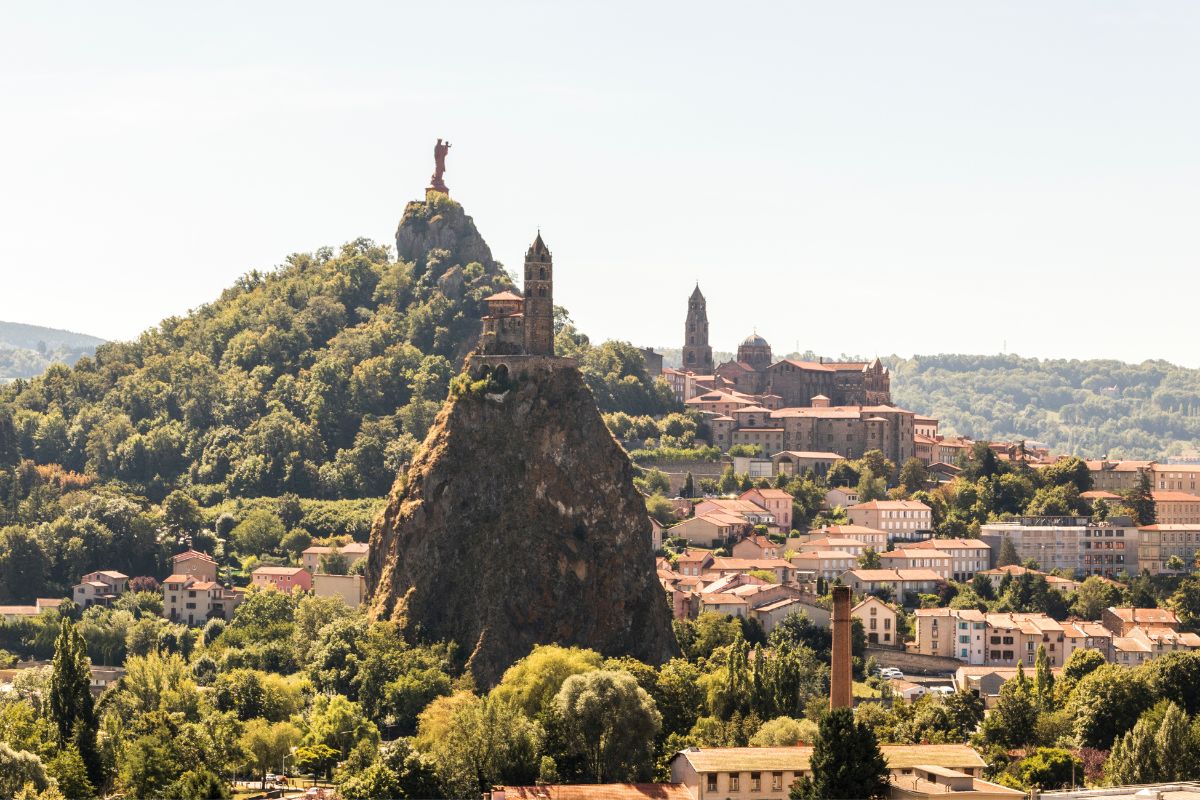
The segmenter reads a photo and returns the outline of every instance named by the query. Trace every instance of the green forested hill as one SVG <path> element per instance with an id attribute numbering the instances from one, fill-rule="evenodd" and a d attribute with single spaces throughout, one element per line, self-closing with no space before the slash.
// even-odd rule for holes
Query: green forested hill
<path id="1" fill-rule="evenodd" d="M 892 384 L 893 400 L 899 405 L 940 418 L 943 429 L 977 438 L 1034 440 L 1047 443 L 1055 451 L 1093 457 L 1101 456 L 1154 458 L 1200 447 L 1200 370 L 1181 368 L 1163 361 L 1147 361 L 1137 365 L 1109 360 L 1041 360 L 1015 356 L 936 355 L 886 359 L 893 372 Z"/>
<path id="2" fill-rule="evenodd" d="M 50 364 L 58 362 L 72 364 L 82 357 L 92 354 L 97 346 L 104 342 L 100 338 L 47 327 L 0 321 L 0 380 L 32 377 L 42 373 Z"/>
<path id="3" fill-rule="evenodd" d="M 187 486 L 206 505 L 226 497 L 275 496 L 289 491 L 303 497 L 347 498 L 383 495 L 425 434 L 447 393 L 448 382 L 478 338 L 483 298 L 512 284 L 460 206 L 442 194 L 408 205 L 397 236 L 398 260 L 385 248 L 367 240 L 291 257 L 277 271 L 248 273 L 218 299 L 183 317 L 168 318 L 133 342 L 107 343 L 72 367 L 56 364 L 40 377 L 0 387 L 0 465 L 23 457 L 126 485 L 156 501 L 173 488 Z M 563 348 L 580 358 L 602 405 L 629 404 L 644 413 L 665 410 L 664 402 L 632 347 L 611 343 L 595 348 L 568 328 L 561 335 Z"/>

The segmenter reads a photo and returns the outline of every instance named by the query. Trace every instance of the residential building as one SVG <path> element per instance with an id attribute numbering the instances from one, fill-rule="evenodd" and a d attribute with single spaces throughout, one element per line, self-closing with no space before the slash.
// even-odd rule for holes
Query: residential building
<path id="1" fill-rule="evenodd" d="M 712 513 L 723 513 L 740 516 L 744 522 L 751 526 L 760 525 L 776 528 L 779 524 L 774 513 L 763 506 L 749 499 L 708 498 L 695 505 L 695 514 L 699 516 Z"/>
<path id="2" fill-rule="evenodd" d="M 714 557 L 704 573 L 720 576 L 724 576 L 737 573 L 745 573 L 762 570 L 772 572 L 777 583 L 792 583 L 795 579 L 795 569 L 792 563 L 782 559 L 751 559 Z"/>
<path id="3" fill-rule="evenodd" d="M 761 559 L 776 559 L 781 557 L 783 553 L 782 547 L 763 535 L 756 534 L 747 537 L 736 543 L 731 550 L 731 555 L 736 558 Z"/>
<path id="4" fill-rule="evenodd" d="M 839 551 L 857 557 L 863 554 L 870 546 L 855 538 L 829 537 L 809 538 L 799 550 L 806 551 Z"/>
<path id="5" fill-rule="evenodd" d="M 1195 524 L 1200 523 L 1200 496 L 1182 491 L 1153 491 L 1152 495 L 1154 500 L 1157 523 L 1170 525 L 1179 524 Z"/>
<path id="6" fill-rule="evenodd" d="M 310 572 L 302 567 L 287 567 L 263 566 L 255 569 L 251 574 L 251 585 L 263 588 L 273 587 L 284 593 L 289 593 L 296 590 L 307 591 L 312 590 L 312 576 Z"/>
<path id="7" fill-rule="evenodd" d="M 118 597 L 125 592 L 128 584 L 129 577 L 120 572 L 109 570 L 91 572 L 84 575 L 79 583 L 72 587 L 72 599 L 81 609 L 94 605 L 108 606 Z"/>
<path id="8" fill-rule="evenodd" d="M 806 550 L 792 556 L 790 562 L 795 568 L 798 573 L 811 575 L 813 579 L 820 578 L 826 581 L 833 581 L 849 570 L 857 568 L 858 564 L 856 556 L 843 550 Z"/>
<path id="9" fill-rule="evenodd" d="M 723 511 L 714 511 L 709 513 L 700 513 L 667 529 L 670 537 L 685 539 L 688 544 L 703 547 L 719 547 L 738 540 L 751 530 L 752 524 L 743 516 Z"/>
<path id="10" fill-rule="evenodd" d="M 973 694 L 983 699 L 985 708 L 990 709 L 994 707 L 999 698 L 1000 690 L 1004 684 L 1016 677 L 1017 667 L 979 666 L 964 665 L 956 670 L 954 680 L 956 690 Z M 1052 668 L 1051 673 L 1056 678 L 1061 676 L 1061 668 Z M 1028 674 L 1026 670 L 1026 677 L 1033 677 Z"/>
<path id="11" fill-rule="evenodd" d="M 1111 607 L 1104 610 L 1101 615 L 1101 623 L 1115 635 L 1126 635 L 1138 627 L 1164 628 L 1174 631 L 1179 630 L 1180 622 L 1175 612 L 1165 608 L 1145 608 Z"/>
<path id="12" fill-rule="evenodd" d="M 839 507 L 845 509 L 859 503 L 859 496 L 857 490 L 852 487 L 834 487 L 827 491 L 825 497 L 825 507 L 831 509 Z"/>
<path id="13" fill-rule="evenodd" d="M 1025 573 L 1043 577 L 1050 587 L 1064 593 L 1075 591 L 1080 585 L 1079 581 L 1065 578 L 1017 565 L 1008 565 L 993 569 L 985 570 L 980 573 L 986 576 L 991 583 L 994 591 L 999 591 L 1006 575 L 1014 579 L 1018 578 Z"/>
<path id="14" fill-rule="evenodd" d="M 959 582 L 966 582 L 972 579 L 975 573 L 987 569 L 991 565 L 992 552 L 987 543 L 977 539 L 948 538 L 950 539 L 931 539 L 905 544 L 905 550 L 917 550 L 932 549 L 947 554 L 950 559 L 950 577 Z"/>
<path id="15" fill-rule="evenodd" d="M 483 800 L 696 800 L 681 784 L 657 783 L 610 783 L 606 784 L 539 784 L 532 786 L 516 786 L 508 785 L 493 789 L 483 795 Z"/>
<path id="16" fill-rule="evenodd" d="M 784 531 L 788 531 L 792 528 L 793 498 L 788 492 L 775 488 L 754 488 L 744 492 L 739 496 L 740 500 L 748 501 L 766 510 L 773 516 L 775 524 Z"/>
<path id="17" fill-rule="evenodd" d="M 886 549 L 888 542 L 888 534 L 881 530 L 861 525 L 849 524 L 845 525 L 830 525 L 815 532 L 815 538 L 827 537 L 833 539 L 853 539 L 880 552 Z"/>
<path id="18" fill-rule="evenodd" d="M 949 553 L 928 548 L 922 549 L 897 549 L 883 552 L 879 554 L 881 568 L 891 570 L 902 570 L 925 569 L 931 570 L 945 580 L 949 580 L 952 576 L 952 559 Z"/>
<path id="19" fill-rule="evenodd" d="M 889 542 L 908 539 L 926 539 L 932 537 L 932 510 L 922 502 L 910 500 L 877 500 L 853 505 L 846 509 L 848 515 L 853 524 L 883 531 L 887 534 Z"/>
<path id="20" fill-rule="evenodd" d="M 1134 573 L 1138 568 L 1138 532 L 1129 518 L 1114 518 L 1102 523 L 1092 523 L 1089 517 L 1064 516 L 1060 517 L 1023 517 L 1015 521 L 991 523 L 982 526 L 980 537 L 992 550 L 992 561 L 996 560 L 1005 538 L 1012 543 L 1021 562 L 1032 560 L 1044 571 L 1060 571 L 1070 575 L 1099 575 L 1112 578 L 1122 573 Z"/>
<path id="21" fill-rule="evenodd" d="M 1090 460 L 1086 462 L 1093 481 L 1093 489 L 1117 493 L 1128 491 L 1135 488 L 1139 485 L 1142 473 L 1152 473 L 1155 461 L 1110 461 L 1106 459 L 1100 460 Z"/>
<path id="22" fill-rule="evenodd" d="M 11 622 L 22 619 L 36 617 L 44 611 L 50 609 L 58 609 L 64 600 L 60 599 L 37 598 L 33 605 L 10 605 L 0 606 L 0 619 Z"/>
<path id="23" fill-rule="evenodd" d="M 916 600 L 917 595 L 936 593 L 945 580 L 937 573 L 927 569 L 903 570 L 881 569 L 854 569 L 848 571 L 841 576 L 842 583 L 849 586 L 856 595 L 889 593 L 892 599 L 901 604 L 906 604 Z"/>
<path id="24" fill-rule="evenodd" d="M 172 556 L 172 575 L 190 575 L 202 581 L 216 581 L 218 573 L 218 564 L 210 555 L 190 549 Z"/>
<path id="25" fill-rule="evenodd" d="M 203 579 L 191 574 L 174 574 L 163 580 L 162 587 L 164 595 L 163 616 L 170 621 L 193 625 L 201 625 L 213 618 L 232 620 L 235 610 L 244 597 L 244 591 L 225 587 L 214 581 Z"/>
<path id="26" fill-rule="evenodd" d="M 1200 494 L 1200 464 L 1168 463 L 1151 462 L 1152 487 L 1157 490 L 1181 492 L 1194 495 Z"/>
<path id="27" fill-rule="evenodd" d="M 800 614 L 812 621 L 815 626 L 828 630 L 830 626 L 830 611 L 797 597 L 779 599 L 751 609 L 752 618 L 757 619 L 765 632 L 769 634 L 783 619 L 794 613 Z"/>
<path id="28" fill-rule="evenodd" d="M 310 546 L 301 553 L 302 566 L 311 573 L 319 572 L 321 558 L 337 552 L 345 558 L 347 567 L 359 559 L 367 557 L 369 550 L 369 544 L 360 542 L 351 542 L 337 547 L 323 546 Z"/>
<path id="29" fill-rule="evenodd" d="M 1195 555 L 1200 548 L 1200 524 L 1155 524 L 1138 528 L 1138 569 L 1156 575 L 1165 573 L 1176 574 L 1183 572 L 1191 572 L 1195 565 Z M 1168 563 L 1172 557 L 1177 557 L 1183 564 L 1175 569 L 1168 568 Z"/>
<path id="30" fill-rule="evenodd" d="M 690 747 L 677 753 L 670 762 L 672 784 L 683 784 L 693 800 L 721 800 L 739 797 L 786 800 L 794 781 L 810 772 L 811 745 L 783 747 Z M 881 745 L 881 750 L 891 774 L 890 798 L 913 800 L 951 795 L 960 800 L 1020 800 L 1025 793 L 983 780 L 985 763 L 976 751 L 965 745 Z"/>
<path id="31" fill-rule="evenodd" d="M 362 575 L 340 575 L 317 573 L 312 578 L 314 595 L 321 597 L 340 597 L 351 608 L 356 608 L 364 602 L 366 595 L 365 580 Z"/>
<path id="32" fill-rule="evenodd" d="M 896 633 L 897 612 L 895 608 L 873 596 L 867 596 L 851 609 L 851 616 L 861 621 L 869 645 L 880 645 L 892 647 L 903 645 Z"/>
<path id="33" fill-rule="evenodd" d="M 986 613 L 973 609 L 932 608 L 915 610 L 915 638 L 906 644 L 909 652 L 956 658 L 973 665 L 1016 665 L 1019 661 L 1027 666 L 1034 666 L 1038 645 L 1045 645 L 1051 666 L 1063 666 L 1073 647 L 1073 643 L 1067 641 L 1062 624 L 1044 614 Z"/>
<path id="34" fill-rule="evenodd" d="M 698 577 L 704 574 L 715 560 L 710 550 L 689 549 L 679 555 L 676 562 L 676 569 L 682 576 Z"/>

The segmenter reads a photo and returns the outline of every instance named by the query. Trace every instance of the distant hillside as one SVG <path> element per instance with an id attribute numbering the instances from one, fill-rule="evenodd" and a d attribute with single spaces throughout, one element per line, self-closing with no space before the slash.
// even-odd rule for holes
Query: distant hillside
<path id="1" fill-rule="evenodd" d="M 70 365 L 75 363 L 79 358 L 93 354 L 97 346 L 105 342 L 100 338 L 68 331 L 27 324 L 0 321 L 0 381 L 18 378 L 28 378 L 41 374 L 51 363 L 60 362 Z"/>
<path id="2" fill-rule="evenodd" d="M 1093 457 L 1110 456 L 1155 458 L 1200 447 L 1200 370 L 1179 367 L 1163 361 L 1148 361 L 1136 365 L 1110 360 L 1042 360 L 1015 356 L 939 355 L 884 359 L 893 372 L 892 393 L 896 404 L 940 418 L 943 430 L 979 438 L 1037 440 L 1057 451 Z"/>

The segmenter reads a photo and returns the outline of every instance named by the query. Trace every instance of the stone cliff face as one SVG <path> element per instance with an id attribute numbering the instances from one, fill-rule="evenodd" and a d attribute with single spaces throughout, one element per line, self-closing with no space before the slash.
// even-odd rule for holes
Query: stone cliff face
<path id="1" fill-rule="evenodd" d="M 497 267 L 489 247 L 477 230 L 472 218 L 465 214 L 461 206 L 443 193 L 429 192 L 425 201 L 413 201 L 407 204 L 396 234 L 397 253 L 399 260 L 415 262 L 419 268 L 426 268 L 431 251 L 440 250 L 449 252 L 449 256 L 439 259 L 445 264 L 467 265 L 477 261 L 490 273 Z"/>
<path id="2" fill-rule="evenodd" d="M 374 523 L 367 571 L 374 615 L 400 620 L 409 634 L 423 640 L 453 639 L 481 687 L 494 685 L 506 668 L 540 642 L 591 647 L 606 655 L 627 654 L 656 665 L 677 653 L 666 601 L 657 580 L 644 501 L 632 485 L 632 469 L 626 455 L 607 430 L 577 369 L 562 360 L 549 358 L 510 358 L 504 370 L 496 369 L 486 387 L 481 379 L 448 400 L 408 472 L 397 479 L 386 508 Z M 470 368 L 478 378 L 482 361 L 497 365 L 500 357 L 479 359 Z"/>

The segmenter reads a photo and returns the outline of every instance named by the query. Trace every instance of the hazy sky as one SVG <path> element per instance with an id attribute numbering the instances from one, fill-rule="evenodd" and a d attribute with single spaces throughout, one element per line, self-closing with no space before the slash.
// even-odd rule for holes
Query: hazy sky
<path id="1" fill-rule="evenodd" d="M 1036 356 L 1162 358 L 1200 367 L 1195 321 L 1200 291 L 1200 5 L 1193 2 L 907 2 L 652 3 L 636 2 L 2 3 L 0 12 L 0 319 L 50 325 L 120 339 L 212 299 L 240 274 L 281 263 L 286 255 L 363 236 L 389 242 L 405 202 L 423 195 L 438 135 L 453 141 L 446 180 L 503 263 L 516 268 L 538 225 L 556 257 L 556 299 L 592 337 L 678 346 L 689 292 L 697 279 L 707 295 L 714 348 L 731 349 L 755 327 L 781 352 L 798 347 L 829 355 L 1007 351 Z"/>

